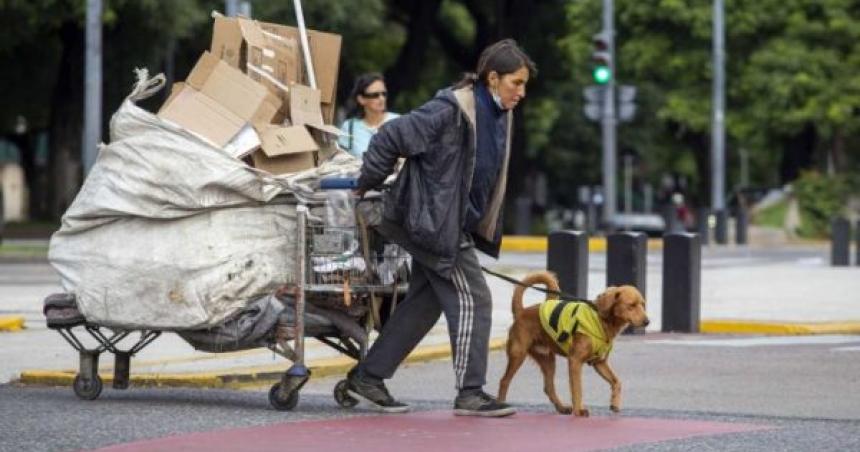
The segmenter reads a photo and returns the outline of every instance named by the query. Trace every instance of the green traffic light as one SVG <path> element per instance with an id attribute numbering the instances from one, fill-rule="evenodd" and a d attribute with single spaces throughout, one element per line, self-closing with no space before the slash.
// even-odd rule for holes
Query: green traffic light
<path id="1" fill-rule="evenodd" d="M 601 65 L 602 66 L 596 66 L 593 70 L 593 77 L 594 81 L 598 84 L 606 84 L 611 80 L 612 76 L 611 70 L 609 67 Z"/>

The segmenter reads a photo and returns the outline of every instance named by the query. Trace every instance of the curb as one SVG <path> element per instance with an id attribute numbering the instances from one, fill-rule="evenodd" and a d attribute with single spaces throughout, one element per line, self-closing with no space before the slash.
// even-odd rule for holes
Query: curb
<path id="1" fill-rule="evenodd" d="M 13 332 L 23 330 L 25 327 L 25 318 L 21 316 L 0 316 L 0 332 Z"/>
<path id="2" fill-rule="evenodd" d="M 167 373 L 130 375 L 130 384 L 139 387 L 167 387 L 244 389 L 257 387 L 278 382 L 289 366 L 288 362 L 277 365 L 237 369 L 217 372 L 171 374 Z M 42 370 L 22 371 L 16 384 L 42 386 L 71 386 L 77 372 L 69 370 L 54 371 Z M 317 378 L 338 375 L 344 375 L 356 364 L 353 359 L 345 357 L 337 357 L 317 360 L 307 363 L 312 375 Z M 405 363 L 417 363 L 452 357 L 449 343 L 419 347 L 406 358 Z M 490 350 L 500 350 L 505 348 L 506 339 L 490 339 Z M 99 373 L 105 386 L 112 384 L 114 378 L 112 373 Z"/>
<path id="3" fill-rule="evenodd" d="M 700 322 L 700 333 L 707 334 L 749 334 L 772 335 L 810 335 L 833 334 L 860 334 L 860 321 L 833 322 L 790 323 L 745 321 L 737 320 L 710 320 Z"/>
<path id="4" fill-rule="evenodd" d="M 546 252 L 548 248 L 548 236 L 503 236 L 500 250 L 518 252 Z M 607 248 L 606 237 L 593 237 L 589 239 L 588 248 L 590 252 L 605 252 Z M 649 238 L 647 242 L 647 250 L 658 250 L 662 249 L 663 243 L 662 239 Z"/>

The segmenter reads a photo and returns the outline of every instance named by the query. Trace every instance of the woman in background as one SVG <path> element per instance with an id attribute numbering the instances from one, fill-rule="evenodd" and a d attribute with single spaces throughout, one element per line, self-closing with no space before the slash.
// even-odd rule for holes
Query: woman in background
<path id="1" fill-rule="evenodd" d="M 360 159 L 367 148 L 372 136 L 376 134 L 380 126 L 390 120 L 400 116 L 395 113 L 387 112 L 387 92 L 383 76 L 378 73 L 366 73 L 357 78 L 350 96 L 353 106 L 348 118 L 342 124 L 340 128 L 346 135 L 339 138 L 340 147 Z"/>

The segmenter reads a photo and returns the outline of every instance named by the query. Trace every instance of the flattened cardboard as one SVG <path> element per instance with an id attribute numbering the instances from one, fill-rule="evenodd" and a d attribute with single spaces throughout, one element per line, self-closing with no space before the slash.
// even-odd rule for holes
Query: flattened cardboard
<path id="1" fill-rule="evenodd" d="M 220 16 L 215 18 L 213 26 L 213 34 L 210 48 L 210 52 L 233 67 L 241 70 L 244 66 L 242 58 L 243 43 L 244 39 L 236 19 Z"/>
<path id="2" fill-rule="evenodd" d="M 321 91 L 322 110 L 326 124 L 332 122 L 335 110 L 337 86 L 342 39 L 340 35 L 308 29 L 308 39 L 315 76 L 318 87 Z M 210 48 L 211 52 L 232 66 L 244 71 L 248 60 L 247 47 L 243 45 L 247 37 L 243 37 L 243 32 L 237 18 L 218 16 L 214 21 L 212 42 Z M 265 22 L 253 22 L 265 31 L 296 43 L 296 82 L 303 82 L 306 78 L 298 28 Z M 286 71 L 293 71 L 288 66 Z"/>
<path id="3" fill-rule="evenodd" d="M 266 127 L 260 128 L 258 127 L 262 145 L 262 149 L 265 154 L 270 157 L 274 157 L 282 155 L 317 151 L 319 147 L 305 127 L 296 125 L 296 126 L 281 127 L 268 125 Z"/>
<path id="4" fill-rule="evenodd" d="M 299 45 L 295 39 L 282 37 L 265 31 L 259 26 L 257 22 L 241 18 L 237 18 L 241 33 L 246 43 L 246 53 L 245 72 L 253 79 L 263 84 L 274 94 L 286 102 L 290 84 L 299 82 Z"/>
<path id="5" fill-rule="evenodd" d="M 271 122 L 280 108 L 281 101 L 267 91 L 265 87 L 249 78 L 208 52 L 205 52 L 190 73 L 185 83 L 162 107 L 157 115 L 202 136 L 220 147 L 225 146 L 248 122 Z"/>
<path id="6" fill-rule="evenodd" d="M 318 124 L 323 124 L 323 118 L 320 109 L 320 101 L 321 91 L 306 86 L 297 84 L 292 86 L 290 98 L 290 118 L 293 125 Z"/>
<path id="7" fill-rule="evenodd" d="M 316 165 L 314 152 L 290 154 L 272 158 L 268 157 L 262 151 L 255 151 L 251 156 L 254 167 L 268 172 L 275 175 L 289 174 L 312 168 Z"/>
<path id="8" fill-rule="evenodd" d="M 198 91 L 186 85 L 173 97 L 172 102 L 159 112 L 157 116 L 174 123 L 202 137 L 217 147 L 223 147 L 231 140 L 242 127 L 245 121 L 225 107 Z"/>
<path id="9" fill-rule="evenodd" d="M 307 86 L 297 84 L 292 86 L 290 98 L 290 108 L 292 124 L 297 125 L 304 125 L 322 134 L 334 135 L 338 136 L 346 134 L 338 128 L 332 125 L 324 124 L 323 117 L 320 107 L 320 91 L 311 88 Z M 320 140 L 327 141 L 331 137 L 321 136 Z"/>
<path id="10" fill-rule="evenodd" d="M 308 39 L 317 86 L 321 91 L 321 101 L 328 104 L 335 104 L 342 39 L 340 35 L 307 29 Z M 292 38 L 299 42 L 300 37 L 298 28 L 270 23 L 260 23 L 263 29 L 284 37 Z"/>
<path id="11" fill-rule="evenodd" d="M 170 104 L 180 91 L 187 85 L 183 82 L 176 82 L 171 86 L 171 90 L 167 98 L 161 108 L 165 108 L 166 106 Z"/>

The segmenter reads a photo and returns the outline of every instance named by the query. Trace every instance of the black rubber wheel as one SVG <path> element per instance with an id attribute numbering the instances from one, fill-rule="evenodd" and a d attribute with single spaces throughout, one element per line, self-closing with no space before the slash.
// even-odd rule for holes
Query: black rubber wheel
<path id="1" fill-rule="evenodd" d="M 298 391 L 294 391 L 285 398 L 280 397 L 280 391 L 281 383 L 276 383 L 271 388 L 269 392 L 269 401 L 272 407 L 280 411 L 288 411 L 294 409 L 299 400 L 299 395 Z"/>
<path id="2" fill-rule="evenodd" d="M 77 397 L 84 400 L 94 400 L 98 398 L 102 390 L 103 386 L 101 378 L 97 375 L 91 380 L 84 380 L 79 373 L 75 378 L 73 384 L 73 390 Z"/>
<path id="3" fill-rule="evenodd" d="M 336 385 L 333 392 L 334 397 L 336 402 L 342 407 L 347 408 L 351 408 L 357 405 L 360 401 L 348 394 L 347 389 L 347 380 L 340 380 Z"/>

